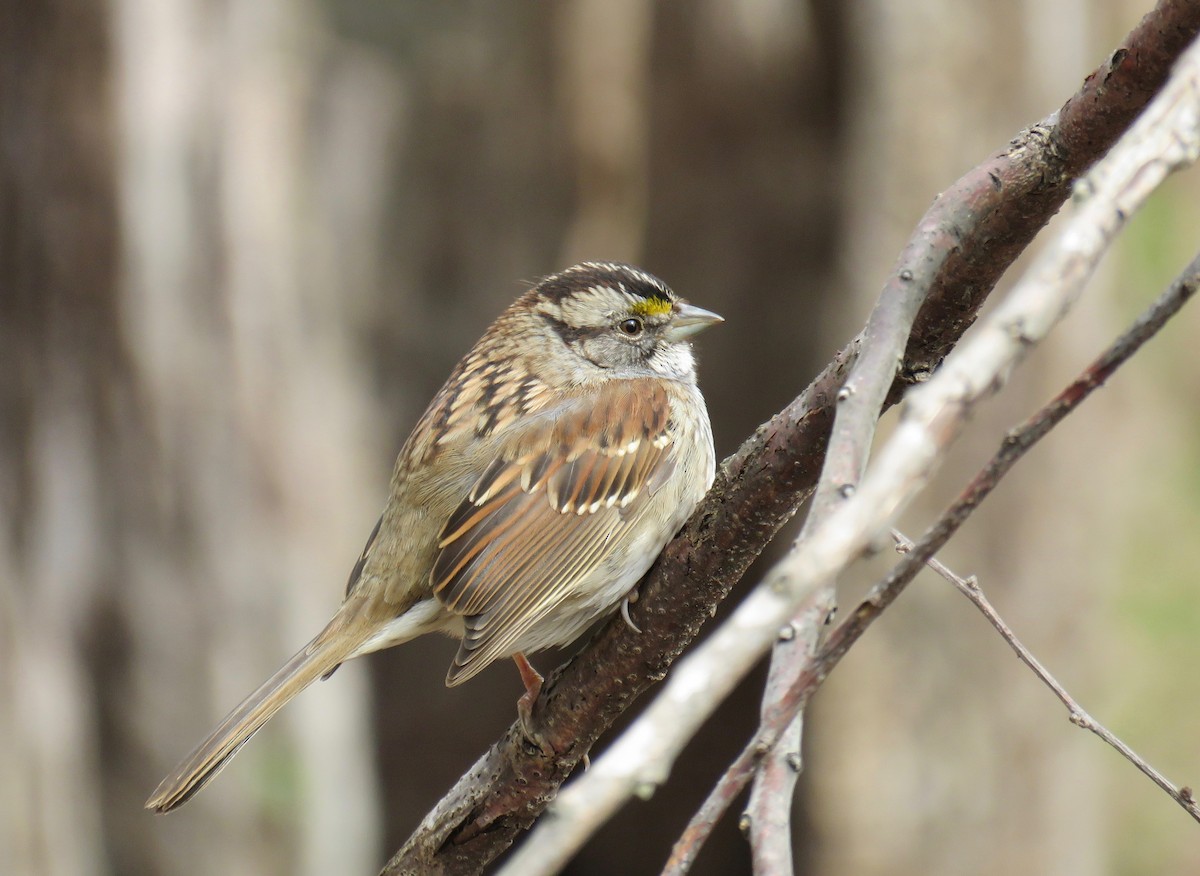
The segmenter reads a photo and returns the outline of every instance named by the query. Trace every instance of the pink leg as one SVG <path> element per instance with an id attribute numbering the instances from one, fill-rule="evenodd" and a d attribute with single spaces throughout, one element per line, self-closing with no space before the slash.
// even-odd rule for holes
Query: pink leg
<path id="1" fill-rule="evenodd" d="M 512 656 L 527 692 L 519 698 L 517 705 L 519 721 L 526 737 L 532 743 L 546 756 L 551 758 L 555 753 L 553 749 L 533 728 L 533 708 L 541 691 L 544 679 L 530 663 L 522 652 L 517 652 Z"/>

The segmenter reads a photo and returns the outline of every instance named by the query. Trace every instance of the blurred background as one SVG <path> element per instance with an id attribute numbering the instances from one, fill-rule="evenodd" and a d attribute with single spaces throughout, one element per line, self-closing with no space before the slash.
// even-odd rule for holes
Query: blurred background
<path id="1" fill-rule="evenodd" d="M 1150 0 L 911 1 L 593 0 L 421 3 L 368 0 L 0 0 L 0 869 L 9 874 L 373 874 L 451 784 L 511 722 L 521 682 L 507 665 L 450 691 L 442 683 L 454 643 L 429 639 L 349 665 L 292 703 L 213 785 L 177 814 L 154 818 L 140 807 L 158 780 L 225 712 L 325 623 L 384 500 L 393 455 L 451 367 L 502 308 L 536 278 L 584 257 L 640 263 L 728 324 L 700 338 L 701 375 L 722 457 L 795 394 L 862 323 L 911 227 L 941 188 L 1063 102 L 1149 8 Z M 927 575 L 872 629 L 814 701 L 796 817 L 798 872 L 828 874 L 1166 873 L 1200 871 L 1195 823 L 1110 749 L 1078 729 L 959 594 Z M 1192 309 L 1022 463 L 943 555 L 962 574 L 976 573 L 1004 616 L 1085 707 L 1179 783 L 1199 783 L 1200 374 L 1191 345 L 1200 315 Z M 1193 256 L 1200 224 L 1197 173 L 1171 181 L 1132 226 L 1077 310 L 974 425 L 905 527 L 915 537 L 1016 423 L 1064 384 Z M 654 800 L 630 804 L 569 868 L 569 874 L 656 873 L 689 816 L 756 725 L 761 673 L 703 730 Z M 731 875 L 750 871 L 733 812 L 704 852 L 694 872 Z M 844 606 L 882 571 L 886 556 L 848 576 Z"/>

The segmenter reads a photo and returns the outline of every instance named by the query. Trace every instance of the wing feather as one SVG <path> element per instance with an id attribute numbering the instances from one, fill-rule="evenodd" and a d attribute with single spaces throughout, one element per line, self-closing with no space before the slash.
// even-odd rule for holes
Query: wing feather
<path id="1" fill-rule="evenodd" d="M 666 391 L 652 381 L 623 381 L 594 398 L 577 398 L 526 425 L 520 439 L 503 442 L 513 452 L 492 461 L 442 529 L 431 580 L 435 595 L 446 607 L 464 616 L 467 631 L 447 682 L 454 684 L 467 679 L 494 660 L 520 650 L 520 642 L 533 626 L 553 612 L 629 536 L 648 497 L 672 469 L 670 449 L 673 434 Z"/>
<path id="2" fill-rule="evenodd" d="M 462 679 L 469 677 L 495 659 L 517 650 L 515 643 L 545 614 L 536 609 L 553 606 L 570 591 L 570 586 L 580 573 L 593 567 L 605 544 L 605 538 L 586 538 L 587 532 L 575 532 L 570 546 L 574 550 L 565 550 L 558 555 L 561 559 L 546 570 L 547 580 L 555 583 L 542 593 L 535 593 L 526 588 L 515 590 L 485 614 L 471 618 L 468 624 L 471 647 L 467 649 L 466 660 L 460 664 L 456 658 L 456 668 L 462 665 Z"/>

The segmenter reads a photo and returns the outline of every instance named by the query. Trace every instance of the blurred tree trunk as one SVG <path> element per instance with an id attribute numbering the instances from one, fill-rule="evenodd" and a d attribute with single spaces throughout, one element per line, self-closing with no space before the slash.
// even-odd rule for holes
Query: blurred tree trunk
<path id="1" fill-rule="evenodd" d="M 113 62 L 101 7 L 72 0 L 55 0 L 26 9 L 9 1 L 0 13 L 0 292 L 0 458 L 7 463 L 0 484 L 3 531 L 0 546 L 0 682 L 4 705 L 0 710 L 0 858 L 16 873 L 103 873 L 102 759 L 95 733 L 98 705 L 92 694 L 82 635 L 103 609 L 103 596 L 114 569 L 104 567 L 102 544 L 118 530 L 108 497 L 120 478 L 113 457 L 121 390 L 129 386 L 116 323 L 119 249 L 110 90 Z"/>
<path id="2" fill-rule="evenodd" d="M 13 466 L 0 483 L 4 515 L 1 679 L 11 708 L 0 713 L 4 799 L 4 858 L 19 873 L 368 873 L 380 857 L 362 670 L 340 672 L 338 684 L 315 692 L 269 732 L 291 736 L 286 759 L 248 749 L 239 765 L 180 815 L 154 819 L 140 805 L 159 777 L 227 710 L 318 629 L 338 602 L 338 589 L 383 498 L 387 453 L 377 449 L 352 330 L 363 320 L 380 208 L 369 182 L 385 174 L 392 92 L 382 87 L 328 119 L 321 89 L 356 88 L 377 74 L 369 61 L 339 55 L 322 42 L 321 25 L 307 4 L 124 0 L 110 6 L 60 1 L 30 7 L 8 2 L 0 38 L 4 68 L 2 196 L 3 458 Z"/>

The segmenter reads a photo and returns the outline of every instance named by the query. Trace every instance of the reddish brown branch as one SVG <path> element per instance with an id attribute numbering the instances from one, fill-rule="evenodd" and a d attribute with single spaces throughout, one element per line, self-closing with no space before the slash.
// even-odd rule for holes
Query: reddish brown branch
<path id="1" fill-rule="evenodd" d="M 1081 88 L 1058 112 L 1015 137 L 1004 150 L 967 173 L 942 193 L 907 247 L 930 248 L 945 255 L 917 320 L 904 358 L 910 379 L 930 373 L 974 320 L 980 306 L 996 282 L 1066 199 L 1075 180 L 1101 155 L 1105 153 L 1163 83 L 1174 62 L 1196 36 L 1200 21 L 1200 5 L 1191 0 L 1164 0 L 1154 7 L 1103 64 L 1086 78 Z M 930 216 L 944 200 L 951 204 L 935 226 L 929 224 Z M 920 264 L 930 256 L 919 251 L 912 260 Z"/>
<path id="2" fill-rule="evenodd" d="M 637 696 L 661 677 L 756 557 L 812 489 L 820 467 L 836 394 L 858 350 L 858 339 L 843 349 L 804 393 L 762 427 L 723 465 L 712 491 L 687 526 L 666 549 L 644 583 L 634 618 L 643 632 L 635 635 L 621 621 L 607 625 L 578 657 L 549 677 L 537 709 L 539 735 L 554 747 L 556 757 L 527 749 L 512 729 L 484 755 L 435 808 L 383 871 L 386 875 L 413 872 L 478 873 L 535 820 L 592 743 Z M 914 266 L 914 282 L 929 284 L 930 293 L 917 321 L 902 371 L 909 379 L 929 371 L 955 343 L 996 281 L 1064 201 L 1076 176 L 1106 151 L 1165 81 L 1171 63 L 1200 29 L 1200 3 L 1163 0 L 1057 116 L 1022 134 L 1003 152 L 967 174 L 939 198 L 918 227 L 901 261 Z"/>

